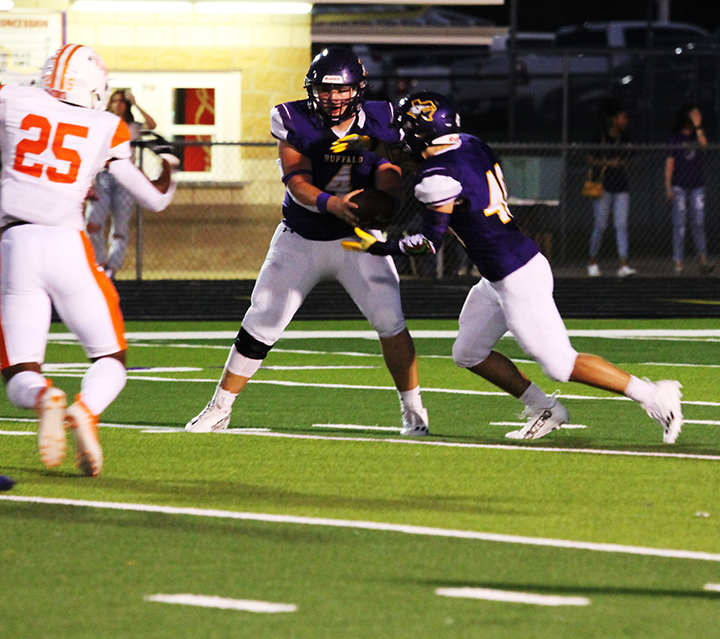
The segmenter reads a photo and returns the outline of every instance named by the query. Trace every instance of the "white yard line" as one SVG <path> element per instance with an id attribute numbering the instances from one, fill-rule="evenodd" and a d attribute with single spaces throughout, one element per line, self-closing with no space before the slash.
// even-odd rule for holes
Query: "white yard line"
<path id="1" fill-rule="evenodd" d="M 317 428 L 343 429 L 350 430 L 373 430 L 378 431 L 399 432 L 399 427 L 381 427 L 376 425 L 372 426 L 344 424 L 313 424 L 312 427 Z"/>
<path id="2" fill-rule="evenodd" d="M 517 603 L 551 606 L 586 606 L 590 604 L 590 600 L 583 597 L 577 597 L 550 595 L 545 595 L 481 588 L 464 587 L 466 588 L 437 588 L 435 594 L 448 597 L 477 599 L 491 601 Z"/>
<path id="3" fill-rule="evenodd" d="M 491 422 L 488 424 L 495 426 L 500 426 L 521 427 L 525 426 L 528 422 Z M 585 429 L 588 427 L 586 425 L 578 424 L 564 424 L 560 427 L 563 429 Z"/>
<path id="4" fill-rule="evenodd" d="M 285 371 L 316 370 L 348 370 L 371 369 L 375 369 L 379 367 L 373 366 L 344 365 L 298 365 L 294 366 L 288 365 L 273 365 L 269 366 L 261 366 L 260 370 Z"/>
<path id="5" fill-rule="evenodd" d="M 214 596 L 208 596 L 188 594 L 157 594 L 143 597 L 145 601 L 224 609 L 228 609 L 260 613 L 273 613 L 296 612 L 298 607 L 293 604 L 283 604 L 252 600 L 245 600 L 231 599 Z"/>
<path id="6" fill-rule="evenodd" d="M 29 431 L 10 431 L 0 430 L 0 435 L 17 436 L 35 436 L 37 432 Z"/>
<path id="7" fill-rule="evenodd" d="M 605 543 L 600 543 L 509 535 L 475 531 L 449 529 L 379 522 L 332 519 L 262 513 L 255 513 L 184 507 L 178 507 L 144 504 L 94 501 L 26 496 L 0 495 L 0 501 L 6 501 L 127 511 L 156 513 L 237 520 L 305 525 L 392 532 L 414 535 L 462 539 L 558 548 L 680 559 L 720 562 L 720 554 L 696 551 L 654 548 Z"/>
<path id="8" fill-rule="evenodd" d="M 720 584 L 709 583 L 704 585 L 704 590 L 709 591 L 720 592 Z"/>
<path id="9" fill-rule="evenodd" d="M 697 339 L 720 338 L 720 329 L 602 329 L 574 330 L 567 330 L 569 337 L 588 337 L 614 339 Z M 237 331 L 159 331 L 157 332 L 127 332 L 126 337 L 130 341 L 141 340 L 235 340 Z M 319 331 L 286 330 L 281 339 L 368 339 L 377 340 L 377 332 L 367 330 Z M 457 337 L 457 330 L 412 330 L 411 335 L 417 339 L 453 339 Z M 50 333 L 49 341 L 59 341 L 76 342 L 77 338 L 72 333 Z"/>
<path id="10" fill-rule="evenodd" d="M 711 461 L 720 461 L 720 455 L 652 452 L 605 449 L 588 449 L 545 447 L 526 445 L 484 444 L 427 440 L 337 436 L 329 436 L 273 432 L 270 428 L 234 428 L 208 434 L 221 434 L 276 437 L 280 438 L 348 442 L 375 442 L 392 444 L 415 445 L 512 451 L 568 453 L 665 458 Z M 139 430 L 148 434 L 159 433 L 184 432 L 184 428 L 146 425 L 139 425 L 108 423 L 99 423 L 99 427 Z M 399 429 L 390 427 L 372 427 L 362 426 L 363 429 L 379 430 L 380 428 L 395 431 Z M 0 421 L 37 421 L 15 418 L 0 418 Z M 18 431 L 17 435 L 35 434 L 34 432 Z M 187 434 L 192 437 L 198 434 Z"/>

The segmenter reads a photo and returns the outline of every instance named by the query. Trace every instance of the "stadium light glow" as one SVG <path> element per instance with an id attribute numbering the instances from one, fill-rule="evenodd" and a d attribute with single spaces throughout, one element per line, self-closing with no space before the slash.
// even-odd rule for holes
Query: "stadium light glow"
<path id="1" fill-rule="evenodd" d="M 86 12 L 146 13 L 186 13 L 193 11 L 193 6 L 190 2 L 162 1 L 118 0 L 76 0 L 72 6 L 72 10 Z"/>
<path id="2" fill-rule="evenodd" d="M 0 0 L 0 11 L 8 11 L 14 8 L 14 4 L 13 0 Z"/>
<path id="3" fill-rule="evenodd" d="M 313 4 L 302 2 L 219 2 L 207 1 L 194 3 L 195 11 L 199 13 L 218 13 L 251 14 L 306 14 L 311 12 Z"/>

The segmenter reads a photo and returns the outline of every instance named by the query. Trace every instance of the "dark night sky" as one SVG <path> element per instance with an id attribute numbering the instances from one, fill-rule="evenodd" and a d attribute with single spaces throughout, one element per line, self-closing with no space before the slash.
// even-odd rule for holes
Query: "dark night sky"
<path id="1" fill-rule="evenodd" d="M 518 29 L 525 31 L 554 31 L 561 26 L 589 21 L 630 20 L 647 20 L 649 3 L 656 10 L 656 0 L 518 0 Z M 720 28 L 720 0 L 672 0 L 670 20 L 693 23 L 710 31 Z M 509 10 L 510 0 L 505 0 L 505 5 L 501 7 L 466 7 L 454 6 L 453 9 L 487 18 L 499 25 L 509 25 Z"/>

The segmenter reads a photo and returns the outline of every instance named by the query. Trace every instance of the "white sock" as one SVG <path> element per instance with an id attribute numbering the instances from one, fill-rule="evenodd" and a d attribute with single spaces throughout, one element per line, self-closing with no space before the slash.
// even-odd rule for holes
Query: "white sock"
<path id="1" fill-rule="evenodd" d="M 552 398 L 547 395 L 535 384 L 531 383 L 524 393 L 518 399 L 531 410 L 536 410 L 549 407 L 552 403 Z"/>
<path id="2" fill-rule="evenodd" d="M 625 396 L 645 406 L 654 402 L 655 391 L 654 386 L 651 382 L 632 376 L 624 392 Z"/>
<path id="3" fill-rule="evenodd" d="M 214 405 L 224 411 L 230 412 L 232 410 L 232 406 L 235 400 L 238 396 L 238 393 L 232 393 L 229 391 L 223 389 L 218 385 L 211 401 L 215 404 Z"/>
<path id="4" fill-rule="evenodd" d="M 22 371 L 11 378 L 7 385 L 6 391 L 9 400 L 16 408 L 30 409 L 34 408 L 38 393 L 48 385 L 48 381 L 42 374 L 32 371 Z"/>
<path id="5" fill-rule="evenodd" d="M 94 416 L 98 416 L 113 402 L 125 386 L 127 373 L 124 365 L 117 359 L 110 357 L 103 357 L 92 363 L 83 378 L 81 386 L 80 399 Z"/>
<path id="6" fill-rule="evenodd" d="M 423 407 L 421 397 L 420 388 L 419 386 L 407 391 L 398 391 L 398 393 L 402 409 L 404 412 L 411 411 L 420 411 Z"/>

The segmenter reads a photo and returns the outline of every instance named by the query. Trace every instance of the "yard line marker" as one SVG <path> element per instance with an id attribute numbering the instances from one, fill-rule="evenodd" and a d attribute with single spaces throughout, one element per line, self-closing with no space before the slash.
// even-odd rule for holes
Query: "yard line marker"
<path id="1" fill-rule="evenodd" d="M 146 512 L 226 519 L 319 526 L 380 531 L 425 536 L 463 539 L 582 550 L 679 559 L 720 562 L 720 554 L 698 551 L 654 548 L 606 543 L 602 543 L 531 537 L 465 530 L 459 530 L 420 526 L 369 521 L 332 519 L 263 513 L 256 513 L 185 507 L 179 507 L 132 503 L 110 502 L 26 496 L 0 495 L 0 501 L 8 501 L 138 512 Z"/>
<path id="2" fill-rule="evenodd" d="M 720 421 L 712 420 L 692 420 L 686 419 L 682 422 L 685 424 L 709 425 L 716 425 L 714 426 L 720 425 Z"/>
<path id="3" fill-rule="evenodd" d="M 30 431 L 10 431 L 0 430 L 0 435 L 21 436 L 25 436 L 29 435 L 34 436 L 38 433 Z"/>
<path id="4" fill-rule="evenodd" d="M 313 424 L 312 428 L 331 428 L 336 429 L 359 430 L 371 430 L 382 431 L 397 432 L 399 428 L 393 427 L 387 427 L 358 425 L 342 424 Z"/>
<path id="5" fill-rule="evenodd" d="M 188 594 L 176 594 L 172 595 L 162 594 L 144 596 L 145 601 L 157 602 L 205 607 L 246 611 L 258 613 L 270 613 L 293 612 L 297 612 L 297 606 L 293 604 L 283 604 L 252 600 L 243 600 L 224 598 L 216 596 L 208 596 Z"/>
<path id="6" fill-rule="evenodd" d="M 720 584 L 717 584 L 709 583 L 704 585 L 704 590 L 709 591 L 713 591 L 720 592 Z"/>
<path id="7" fill-rule="evenodd" d="M 549 606 L 585 606 L 590 604 L 590 600 L 583 597 L 576 597 L 549 595 L 545 595 L 490 589 L 465 587 L 467 588 L 437 588 L 435 594 L 448 597 L 466 598 L 505 602 L 531 604 Z"/>

